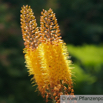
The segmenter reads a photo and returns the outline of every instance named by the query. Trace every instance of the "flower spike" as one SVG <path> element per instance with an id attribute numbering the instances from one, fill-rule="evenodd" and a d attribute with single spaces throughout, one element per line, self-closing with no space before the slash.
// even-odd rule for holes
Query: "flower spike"
<path id="1" fill-rule="evenodd" d="M 30 6 L 26 5 L 27 6 L 23 6 L 21 12 L 21 25 L 24 43 L 25 47 L 24 49 L 26 64 L 26 66 L 29 70 L 29 75 L 33 75 L 32 81 L 35 82 L 38 87 L 37 89 L 39 90 L 42 96 L 46 98 L 46 102 L 48 102 L 48 98 L 50 98 L 57 103 L 60 103 L 60 95 L 73 95 L 74 93 L 73 87 L 72 74 L 71 72 L 72 68 L 70 67 L 71 63 L 71 60 L 68 60 L 68 58 L 69 54 L 68 54 L 66 45 L 61 38 L 60 33 L 59 24 L 58 26 L 57 20 L 55 16 L 55 14 L 51 8 L 47 11 L 43 9 L 43 10 L 41 13 L 42 16 L 40 18 L 40 30 L 38 29 L 35 17 Z"/>
<path id="2" fill-rule="evenodd" d="M 57 20 L 55 16 L 55 12 L 54 14 L 51 8 L 47 11 L 43 9 L 43 11 L 41 13 L 42 16 L 40 18 L 40 31 L 42 36 L 41 40 L 44 42 L 48 41 L 49 42 L 50 41 L 53 45 L 53 41 L 57 42 L 60 41 L 61 41 L 60 32 L 59 26 L 57 22 Z"/>
<path id="3" fill-rule="evenodd" d="M 39 32 L 36 21 L 35 16 L 34 16 L 31 8 L 29 8 L 31 7 L 27 5 L 22 7 L 20 18 L 21 16 L 21 26 L 22 32 L 25 48 L 24 47 L 25 59 L 26 66 L 28 69 L 29 75 L 33 75 L 32 82 L 32 83 L 36 83 L 38 87 L 37 89 L 41 92 L 42 96 L 45 94 L 44 91 L 46 86 L 45 83 L 46 85 L 46 81 L 47 79 L 45 78 L 48 78 L 42 62 L 42 58 L 40 56 L 41 53 L 40 52 L 42 51 L 40 47 L 38 47 L 39 43 L 40 43 L 39 38 L 40 37 Z"/>
<path id="4" fill-rule="evenodd" d="M 21 22 L 21 26 L 23 37 L 25 48 L 32 48 L 32 49 L 36 48 L 38 44 L 39 44 L 38 39 L 40 35 L 39 36 L 39 31 L 37 25 L 35 17 L 33 14 L 34 14 L 31 8 L 29 7 L 31 6 L 25 5 L 27 6 L 23 6 L 21 12 L 23 14 L 20 15 L 21 19 L 20 18 Z"/>

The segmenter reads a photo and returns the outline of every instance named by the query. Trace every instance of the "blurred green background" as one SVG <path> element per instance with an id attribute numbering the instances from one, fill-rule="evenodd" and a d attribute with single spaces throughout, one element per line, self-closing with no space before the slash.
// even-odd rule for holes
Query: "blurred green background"
<path id="1" fill-rule="evenodd" d="M 73 62 L 73 67 L 75 67 L 73 70 L 73 77 L 75 94 L 97 94 L 95 95 L 103 94 L 103 0 L 49 0 L 1 0 L 0 3 L 0 103 L 45 103 L 44 99 L 40 96 L 38 92 L 34 92 L 36 87 L 32 87 L 30 79 L 31 77 L 28 76 L 27 70 L 25 66 L 24 59 L 23 48 L 24 48 L 21 31 L 20 24 L 20 10 L 22 6 L 27 4 L 30 5 L 33 10 L 37 20 L 38 25 L 39 27 L 40 12 L 44 9 L 48 10 L 51 7 L 56 14 L 57 19 L 60 26 L 61 32 L 63 39 L 67 44 L 68 50 L 70 55 Z"/>

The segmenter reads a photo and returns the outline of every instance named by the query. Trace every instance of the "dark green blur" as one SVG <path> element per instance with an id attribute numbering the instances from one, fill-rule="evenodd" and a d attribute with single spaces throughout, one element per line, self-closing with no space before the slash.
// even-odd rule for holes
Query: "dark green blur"
<path id="1" fill-rule="evenodd" d="M 27 4 L 30 5 L 33 10 L 35 16 L 37 20 L 38 26 L 40 25 L 39 21 L 42 9 L 47 9 L 52 8 L 56 15 L 63 39 L 67 44 L 68 50 L 71 57 L 70 59 L 71 59 L 73 63 L 72 67 L 76 67 L 73 70 L 73 77 L 75 94 L 94 94 L 99 95 L 99 94 L 103 95 L 103 0 L 1 0 L 0 3 L 0 103 L 45 103 L 45 101 L 38 92 L 34 92 L 36 87 L 32 87 L 31 81 L 30 80 L 31 76 L 28 76 L 27 68 L 25 67 L 23 49 L 24 47 L 22 37 L 20 25 L 20 11 L 22 6 Z"/>

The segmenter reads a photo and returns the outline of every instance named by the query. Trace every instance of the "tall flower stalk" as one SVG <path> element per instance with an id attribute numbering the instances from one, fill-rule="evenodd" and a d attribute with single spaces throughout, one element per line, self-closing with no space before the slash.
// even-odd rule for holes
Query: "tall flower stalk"
<path id="1" fill-rule="evenodd" d="M 59 24 L 58 26 L 57 20 L 55 16 L 55 13 L 53 13 L 52 9 L 47 10 L 49 11 L 43 10 L 41 13 L 42 16 L 40 18 L 40 27 L 37 27 L 37 25 L 35 17 L 33 12 L 29 5 L 25 5 L 27 6 L 23 6 L 21 10 L 21 16 L 20 14 L 21 20 L 21 26 L 24 43 L 25 47 L 24 49 L 26 66 L 28 69 L 29 75 L 33 75 L 32 82 L 32 83 L 36 83 L 33 85 L 37 85 L 37 90 L 39 90 L 44 99 L 45 98 L 46 98 L 46 103 L 50 97 L 53 101 L 53 103 L 60 103 L 60 95 L 73 95 L 74 93 L 73 86 L 71 69 L 73 69 L 69 66 L 71 65 L 71 61 L 69 60 L 68 59 L 69 54 L 68 54 L 66 45 L 61 38 L 60 33 Z"/>

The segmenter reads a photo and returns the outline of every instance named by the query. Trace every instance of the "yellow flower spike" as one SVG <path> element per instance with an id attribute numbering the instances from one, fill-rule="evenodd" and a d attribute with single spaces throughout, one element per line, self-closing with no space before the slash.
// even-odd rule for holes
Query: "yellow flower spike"
<path id="1" fill-rule="evenodd" d="M 45 58 L 44 65 L 45 63 L 46 67 L 49 77 L 49 82 L 47 82 L 49 87 L 49 92 L 51 92 L 51 97 L 53 93 L 54 94 L 55 87 L 56 88 L 58 88 L 58 85 L 62 85 L 61 86 L 59 89 L 56 89 L 57 95 L 54 96 L 55 99 L 56 97 L 55 101 L 58 101 L 60 99 L 60 95 L 59 94 L 63 92 L 63 94 L 68 94 L 69 92 L 69 94 L 74 92 L 72 88 L 73 88 L 73 84 L 71 76 L 72 76 L 71 71 L 71 66 L 70 68 L 71 62 L 72 61 L 68 60 L 68 56 L 67 47 L 66 47 L 64 42 L 61 40 L 59 27 L 57 23 L 57 20 L 54 13 L 53 13 L 52 9 L 47 10 L 49 11 L 43 10 L 43 12 L 41 12 L 42 15 L 40 21 L 41 26 L 40 24 L 41 41 L 42 42 L 41 45 L 43 49 L 44 55 L 43 54 L 42 58 Z M 71 90 L 68 92 L 70 86 Z M 68 85 L 68 87 L 65 87 L 65 85 Z"/>
<path id="2" fill-rule="evenodd" d="M 46 85 L 44 84 L 48 84 L 46 82 L 47 78 L 48 78 L 45 70 L 42 63 L 42 58 L 40 56 L 41 53 L 39 52 L 43 51 L 40 49 L 43 49 L 37 46 L 40 44 L 39 40 L 40 34 L 39 36 L 39 32 L 35 18 L 33 15 L 32 8 L 31 10 L 30 6 L 26 5 L 27 6 L 23 6 L 21 12 L 21 25 L 23 37 L 25 47 L 23 52 L 25 53 L 26 66 L 29 70 L 28 73 L 29 71 L 29 75 L 33 75 L 32 82 L 33 83 L 34 83 L 34 79 L 37 85 L 39 90 L 44 97 Z"/>
<path id="3" fill-rule="evenodd" d="M 61 39 L 59 26 L 57 22 L 57 20 L 55 16 L 55 13 L 53 13 L 52 9 L 47 10 L 49 11 L 43 10 L 41 13 L 42 16 L 40 18 L 40 30 L 38 29 L 36 21 L 31 8 L 29 7 L 31 6 L 25 5 L 27 6 L 23 6 L 21 12 L 21 25 L 24 43 L 25 47 L 24 49 L 26 64 L 26 66 L 29 70 L 29 75 L 33 75 L 33 76 L 32 80 L 34 84 L 34 79 L 38 87 L 38 89 L 41 93 L 42 96 L 46 98 L 46 101 L 48 101 L 48 97 L 49 98 L 53 99 L 54 102 L 60 103 L 60 95 L 67 95 L 71 94 L 72 95 L 74 94 L 72 78 L 71 69 L 70 64 L 71 66 L 71 62 L 72 61 L 68 60 L 69 53 L 68 55 L 66 44 Z"/>

